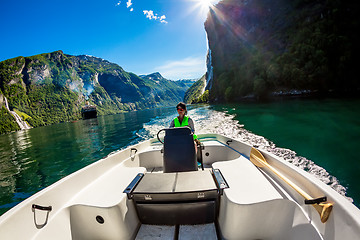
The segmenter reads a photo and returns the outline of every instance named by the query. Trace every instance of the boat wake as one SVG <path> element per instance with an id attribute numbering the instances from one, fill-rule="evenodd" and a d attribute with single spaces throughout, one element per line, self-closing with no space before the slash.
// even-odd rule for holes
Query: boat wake
<path id="1" fill-rule="evenodd" d="M 296 152 L 289 149 L 281 148 L 277 147 L 273 142 L 261 136 L 255 134 L 245 129 L 243 125 L 233 118 L 236 116 L 223 112 L 216 111 L 207 106 L 195 108 L 188 111 L 188 115 L 195 121 L 195 129 L 197 134 L 208 133 L 214 133 L 221 134 L 228 137 L 248 143 L 249 145 L 256 146 L 267 151 L 304 170 L 315 176 L 352 202 L 354 202 L 352 198 L 346 196 L 346 188 L 340 184 L 336 177 L 332 176 L 323 168 L 317 165 L 312 161 L 301 156 L 298 156 Z M 166 116 L 159 116 L 150 120 L 149 122 L 145 123 L 143 129 L 139 130 L 136 134 L 141 140 L 146 140 L 155 137 L 160 129 L 169 127 L 171 120 L 176 117 L 176 114 Z"/>

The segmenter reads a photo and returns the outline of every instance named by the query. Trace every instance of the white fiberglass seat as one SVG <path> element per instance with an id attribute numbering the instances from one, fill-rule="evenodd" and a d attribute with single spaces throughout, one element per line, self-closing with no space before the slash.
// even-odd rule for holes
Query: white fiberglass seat
<path id="1" fill-rule="evenodd" d="M 221 233 L 224 239 L 233 239 L 242 240 L 255 239 L 278 240 L 300 240 L 309 239 L 313 240 L 322 239 L 314 227 L 309 222 L 298 205 L 294 202 L 284 198 L 255 166 L 247 158 L 241 157 L 239 159 L 223 162 L 218 162 L 213 164 L 213 169 L 220 169 L 230 188 L 224 190 L 223 196 L 221 196 L 218 222 Z"/>

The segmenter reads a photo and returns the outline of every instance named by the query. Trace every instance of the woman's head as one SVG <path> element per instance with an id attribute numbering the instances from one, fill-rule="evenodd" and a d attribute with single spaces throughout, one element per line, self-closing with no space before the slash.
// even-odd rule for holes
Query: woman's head
<path id="1" fill-rule="evenodd" d="M 182 114 L 187 114 L 187 111 L 186 104 L 182 102 L 178 103 L 176 107 L 179 114 L 179 115 Z"/>

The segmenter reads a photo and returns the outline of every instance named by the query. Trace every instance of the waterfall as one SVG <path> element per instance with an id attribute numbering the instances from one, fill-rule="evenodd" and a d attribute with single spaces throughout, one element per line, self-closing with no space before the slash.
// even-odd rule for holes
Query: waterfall
<path id="1" fill-rule="evenodd" d="M 208 46 L 207 62 L 207 66 L 206 83 L 206 89 L 210 90 L 212 88 L 213 80 L 213 70 L 212 61 L 211 50 Z"/>
<path id="2" fill-rule="evenodd" d="M 14 111 L 11 111 L 8 104 L 7 98 L 4 95 L 6 109 L 13 115 L 15 119 L 21 130 L 28 129 L 32 128 L 26 123 L 26 122 L 22 120 L 20 116 Z"/>

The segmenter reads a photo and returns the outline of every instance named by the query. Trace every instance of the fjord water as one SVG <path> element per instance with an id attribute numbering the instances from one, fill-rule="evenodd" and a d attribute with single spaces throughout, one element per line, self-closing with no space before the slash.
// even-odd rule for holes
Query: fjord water
<path id="1" fill-rule="evenodd" d="M 292 100 L 280 101 L 270 103 L 256 104 L 247 103 L 234 106 L 217 106 L 213 109 L 220 111 L 226 111 L 241 123 L 246 130 L 258 135 L 264 136 L 277 147 L 269 146 L 267 150 L 284 157 L 288 161 L 314 174 L 326 183 L 330 185 L 339 192 L 346 195 L 354 200 L 355 205 L 360 206 L 360 186 L 358 182 L 360 170 L 359 158 L 360 144 L 360 99 L 345 99 L 341 100 L 335 99 L 296 99 Z M 287 151 L 279 152 L 279 148 L 283 148 L 290 149 L 296 152 Z"/>
<path id="2" fill-rule="evenodd" d="M 342 194 L 353 199 L 355 204 L 359 207 L 360 199 L 360 188 L 357 176 L 360 170 L 357 158 L 360 145 L 360 114 L 359 109 L 360 99 L 348 99 L 344 100 L 334 99 L 311 100 L 297 99 L 265 103 L 245 103 L 233 105 L 197 105 L 189 107 L 189 114 L 194 120 L 197 133 L 214 132 L 241 140 L 260 147 L 272 152 L 313 174 Z M 0 215 L 36 192 L 79 169 L 105 157 L 110 153 L 155 136 L 158 130 L 167 127 L 176 115 L 175 107 L 131 112 L 108 116 L 103 116 L 93 119 L 64 123 L 22 131 L 0 136 Z"/>

